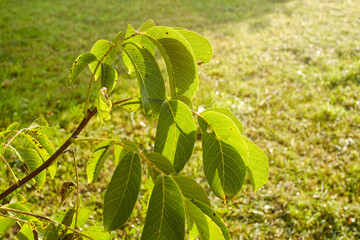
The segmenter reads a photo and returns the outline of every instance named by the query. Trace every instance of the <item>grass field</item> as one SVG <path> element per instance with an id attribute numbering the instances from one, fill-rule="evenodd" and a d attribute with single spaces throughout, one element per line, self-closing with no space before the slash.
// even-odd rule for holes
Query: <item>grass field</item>
<path id="1" fill-rule="evenodd" d="M 54 141 L 60 144 L 82 118 L 82 110 L 89 74 L 83 74 L 73 90 L 69 91 L 67 76 L 72 63 L 79 54 L 90 49 L 97 39 L 111 39 L 120 30 L 125 30 L 128 23 L 136 27 L 150 17 L 159 25 L 185 27 L 199 32 L 208 38 L 213 45 L 214 59 L 200 69 L 200 89 L 194 102 L 195 110 L 199 105 L 228 107 L 238 116 L 245 126 L 245 134 L 264 149 L 269 158 L 270 168 L 269 183 L 254 194 L 249 184 L 243 187 L 240 194 L 225 205 L 211 194 L 211 200 L 226 223 L 234 239 L 360 239 L 360 10 L 360 0 L 290 0 L 237 0 L 217 1 L 213 0 L 115 1 L 82 1 L 0 0 L 0 127 L 3 128 L 12 121 L 19 121 L 24 127 L 35 118 L 44 117 L 62 133 Z M 149 139 L 139 114 L 132 119 L 128 114 L 115 112 L 113 117 L 114 121 L 108 126 L 100 126 L 96 120 L 84 134 L 88 136 L 130 136 L 136 143 Z M 71 159 L 64 158 L 58 174 L 62 178 L 49 185 L 44 193 L 34 196 L 32 202 L 41 206 L 57 201 L 54 185 L 74 177 L 70 172 Z M 107 170 L 102 172 L 104 181 L 96 185 L 84 185 L 84 204 L 94 211 L 101 206 L 101 193 L 110 177 Z M 120 80 L 113 99 L 137 95 L 136 81 L 127 75 L 124 67 L 117 64 Z M 140 203 L 136 216 L 130 223 L 118 232 L 118 239 L 137 239 L 142 229 L 140 224 L 144 214 Z M 201 161 L 200 151 L 195 151 L 186 172 L 202 182 Z M 81 151 L 87 145 L 79 145 L 76 150 L 83 170 L 91 150 Z M 45 208 L 44 214 L 52 215 L 55 209 Z M 101 221 L 101 216 L 93 214 L 94 223 Z M 0 164 L 1 176 L 8 174 Z M 81 178 L 85 178 L 85 173 L 80 173 Z M 109 160 L 108 169 L 112 168 Z"/>

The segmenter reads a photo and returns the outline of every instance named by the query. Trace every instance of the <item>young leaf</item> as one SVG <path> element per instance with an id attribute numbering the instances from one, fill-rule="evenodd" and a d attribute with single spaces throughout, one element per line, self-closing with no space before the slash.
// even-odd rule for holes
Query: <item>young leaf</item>
<path id="1" fill-rule="evenodd" d="M 113 67 L 106 63 L 102 63 L 101 66 L 101 86 L 107 88 L 107 93 L 109 96 L 115 87 L 118 75 L 116 70 Z"/>
<path id="2" fill-rule="evenodd" d="M 14 122 L 12 123 L 8 126 L 6 130 L 10 131 L 13 130 L 17 130 L 19 126 L 19 123 L 18 122 Z"/>
<path id="3" fill-rule="evenodd" d="M 187 215 L 190 220 L 189 222 L 195 223 L 191 226 L 190 224 L 190 230 L 189 228 L 190 236 L 191 238 L 196 237 L 197 233 L 201 238 L 201 239 L 206 240 L 217 239 L 215 240 L 225 239 L 221 230 L 217 225 L 210 217 L 205 214 L 195 205 L 189 200 L 188 199 L 185 201 L 186 205 Z M 195 229 L 195 234 L 190 234 L 194 231 L 192 230 Z"/>
<path id="4" fill-rule="evenodd" d="M 154 166 L 159 169 L 164 173 L 168 175 L 174 172 L 175 172 L 174 168 L 172 164 L 166 157 L 161 154 L 156 152 L 151 152 L 153 153 L 146 153 L 144 154 L 149 161 L 151 162 L 150 167 L 151 168 L 150 170 L 153 180 L 155 181 L 157 177 L 160 173 L 155 169 L 152 167 Z"/>
<path id="5" fill-rule="evenodd" d="M 96 56 L 97 60 L 103 62 L 101 63 L 106 63 L 110 65 L 112 64 L 116 56 L 117 52 L 117 48 L 114 47 L 114 44 L 106 40 L 98 40 L 93 46 L 90 52 Z M 98 63 L 99 62 L 93 62 L 89 64 L 89 68 L 93 74 L 95 70 Z M 96 81 L 100 75 L 101 77 L 101 68 L 99 67 L 95 75 L 95 76 Z"/>
<path id="6" fill-rule="evenodd" d="M 10 228 L 10 227 L 16 223 L 16 220 L 11 219 L 0 216 L 0 239 L 4 239 L 7 232 Z"/>
<path id="7" fill-rule="evenodd" d="M 138 29 L 139 32 L 144 32 L 151 28 L 155 26 L 155 24 L 153 20 L 151 19 L 148 20 L 141 25 Z"/>
<path id="8" fill-rule="evenodd" d="M 170 176 L 159 175 L 155 183 L 150 200 L 145 223 L 141 239 L 166 239 L 170 240 L 175 239 L 183 240 L 185 236 L 185 211 L 181 193 L 174 180 Z"/>
<path id="9" fill-rule="evenodd" d="M 212 47 L 210 43 L 206 38 L 195 32 L 182 28 L 173 28 L 178 32 L 188 41 L 192 48 L 195 56 L 197 60 L 203 63 L 206 63 L 210 61 L 212 57 L 213 52 Z"/>
<path id="10" fill-rule="evenodd" d="M 27 222 L 22 226 L 20 231 L 18 232 L 17 237 L 18 240 L 38 240 L 38 235 L 39 235 L 37 230 L 34 224 L 30 222 Z"/>
<path id="11" fill-rule="evenodd" d="M 240 190 L 244 181 L 246 170 L 246 164 L 248 160 L 249 151 L 238 128 L 232 120 L 223 114 L 211 111 L 206 111 L 201 113 L 198 119 L 203 136 L 202 142 L 204 171 L 207 180 L 212 190 L 218 197 L 223 198 L 236 195 Z"/>
<path id="12" fill-rule="evenodd" d="M 22 132 L 22 136 L 23 134 L 27 139 L 35 148 L 39 154 L 43 161 L 46 161 L 49 157 L 55 153 L 55 150 L 51 142 L 46 135 L 38 131 L 37 132 L 37 128 L 32 128 L 34 129 L 29 129 Z M 48 169 L 49 174 L 51 179 L 53 179 L 56 173 L 57 167 L 56 162 L 54 162 Z"/>
<path id="13" fill-rule="evenodd" d="M 91 183 L 97 180 L 98 177 L 101 169 L 107 157 L 111 147 L 113 146 L 114 142 L 114 140 L 106 140 L 97 145 L 88 162 L 87 163 L 87 171 L 88 183 Z"/>
<path id="14" fill-rule="evenodd" d="M 161 53 L 165 61 L 169 78 L 171 93 L 171 97 L 178 95 L 183 95 L 191 99 L 193 98 L 198 88 L 199 83 L 194 53 L 188 41 L 178 32 L 172 28 L 164 27 L 153 27 L 146 31 L 145 35 L 154 43 Z"/>
<path id="15" fill-rule="evenodd" d="M 142 47 L 130 42 L 130 43 L 123 43 L 123 49 L 126 54 L 132 63 L 137 76 L 140 89 L 142 104 L 144 108 L 145 112 L 147 116 L 157 116 L 161 106 L 161 104 L 165 99 L 165 86 L 163 78 L 157 63 L 152 55 L 146 48 Z M 149 101 L 151 100 L 159 100 L 157 101 Z"/>
<path id="16" fill-rule="evenodd" d="M 228 109 L 224 108 L 211 108 L 204 111 L 212 111 L 224 114 L 226 116 L 232 120 L 235 123 L 239 130 L 242 135 L 244 131 L 242 122 Z"/>
<path id="17" fill-rule="evenodd" d="M 141 98 L 134 98 L 118 105 L 117 106 L 121 107 L 123 109 L 128 112 L 135 112 L 141 109 L 142 107 Z"/>
<path id="18" fill-rule="evenodd" d="M 112 42 L 115 44 L 119 43 L 122 39 L 124 35 L 122 31 L 120 31 L 114 38 Z"/>
<path id="19" fill-rule="evenodd" d="M 112 239 L 110 234 L 106 232 L 104 232 L 104 229 L 102 227 L 98 226 L 91 226 L 86 228 L 82 231 L 81 231 L 82 233 L 93 238 L 97 240 L 110 240 Z M 88 239 L 83 237 L 82 239 Z"/>
<path id="20" fill-rule="evenodd" d="M 130 216 L 132 212 L 139 194 L 140 185 L 141 181 L 141 164 L 140 159 L 138 153 L 131 152 L 126 154 L 117 166 L 115 170 L 105 195 L 104 202 L 104 207 L 103 211 L 104 219 L 104 226 L 106 231 L 114 230 L 121 227 L 127 220 Z"/>
<path id="21" fill-rule="evenodd" d="M 106 122 L 110 120 L 110 113 L 112 108 L 112 104 L 111 101 L 106 94 L 107 90 L 106 88 L 101 88 L 103 89 L 100 89 L 96 99 L 96 105 L 98 112 L 99 117 L 101 122 Z"/>
<path id="22" fill-rule="evenodd" d="M 70 84 L 70 88 L 72 87 L 77 77 L 83 70 L 89 64 L 97 60 L 96 56 L 94 54 L 90 53 L 86 52 L 88 53 L 84 53 L 79 56 L 78 57 L 74 62 L 70 70 L 69 77 Z"/>
<path id="23" fill-rule="evenodd" d="M 181 171 L 186 163 L 191 157 L 195 141 L 195 123 L 191 111 L 187 105 L 180 101 L 176 100 L 172 100 L 163 102 L 160 113 L 156 134 L 154 151 L 161 153 L 171 161 L 177 173 Z"/>
<path id="24" fill-rule="evenodd" d="M 31 172 L 38 168 L 43 162 L 42 160 L 38 154 L 34 149 L 19 149 L 18 152 L 28 167 L 30 171 Z M 37 188 L 41 189 L 45 183 L 46 173 L 47 172 L 43 171 L 34 177 L 36 184 Z"/>
<path id="25" fill-rule="evenodd" d="M 245 141 L 249 149 L 249 159 L 247 167 L 247 171 L 250 177 L 251 183 L 254 190 L 255 191 L 256 191 L 262 186 L 267 183 L 269 170 L 268 159 L 264 152 L 256 145 L 247 138 L 243 136 L 243 138 Z"/>

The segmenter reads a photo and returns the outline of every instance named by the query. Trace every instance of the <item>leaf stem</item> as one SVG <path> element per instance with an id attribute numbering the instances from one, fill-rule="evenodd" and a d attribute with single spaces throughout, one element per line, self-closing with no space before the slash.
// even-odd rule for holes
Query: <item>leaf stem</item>
<path id="1" fill-rule="evenodd" d="M 62 225 L 69 230 L 74 232 L 85 237 L 89 239 L 94 240 L 96 240 L 89 236 L 88 236 L 73 228 L 55 220 L 51 219 L 50 218 L 35 214 L 19 210 L 10 208 L 2 207 L 0 207 L 0 211 L 1 210 L 18 213 L 26 215 L 31 216 L 48 221 L 53 223 Z M 17 218 L 16 217 L 15 220 L 18 220 L 24 222 L 28 222 Z M 2 216 L 7 217 L 8 217 L 6 214 Z M 9 217 L 9 218 L 15 219 L 14 217 Z"/>
<path id="2" fill-rule="evenodd" d="M 40 166 L 21 180 L 20 178 L 16 184 L 14 184 L 2 193 L 0 195 L 0 201 L 20 187 L 29 181 L 41 172 L 50 166 L 73 142 L 73 139 L 77 137 L 88 123 L 95 115 L 97 112 L 97 108 L 95 108 L 90 111 L 86 115 L 78 126 L 73 133 L 65 142 L 62 146 L 60 146 L 56 152 L 47 160 Z M 124 99 L 114 102 L 113 105 L 118 105 L 124 102 L 131 100 L 133 98 L 126 98 L 128 99 Z"/>
<path id="3" fill-rule="evenodd" d="M 76 187 L 77 194 L 76 209 L 77 207 L 76 212 L 74 228 L 77 229 L 77 222 L 79 211 L 80 206 L 80 202 L 78 201 L 80 201 L 79 186 L 79 180 L 77 164 L 75 153 L 75 150 L 73 149 L 71 149 L 71 152 L 73 157 L 75 169 L 76 175 L 76 181 L 77 189 Z"/>
<path id="4" fill-rule="evenodd" d="M 18 181 L 18 179 L 10 166 L 4 157 L 0 154 L 0 158 L 3 160 L 10 172 L 14 179 L 15 183 L 19 182 Z"/>

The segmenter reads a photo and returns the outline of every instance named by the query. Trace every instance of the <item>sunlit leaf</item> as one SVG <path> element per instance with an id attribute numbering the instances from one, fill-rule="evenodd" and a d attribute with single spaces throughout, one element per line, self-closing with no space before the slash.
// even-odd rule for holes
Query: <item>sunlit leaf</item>
<path id="1" fill-rule="evenodd" d="M 99 117 L 101 122 L 106 122 L 110 120 L 110 114 L 112 107 L 112 103 L 107 94 L 107 89 L 105 88 L 103 88 L 99 90 L 96 100 L 96 105 Z"/>
<path id="2" fill-rule="evenodd" d="M 82 231 L 81 231 L 82 233 L 93 238 L 97 240 L 110 240 L 112 239 L 110 234 L 109 233 L 104 231 L 103 227 L 97 226 L 91 226 L 86 228 Z M 83 240 L 88 239 L 86 238 L 82 238 Z"/>
<path id="3" fill-rule="evenodd" d="M 120 42 L 122 39 L 124 35 L 122 31 L 118 32 L 120 33 L 117 33 L 112 42 L 116 44 Z"/>
<path id="4" fill-rule="evenodd" d="M 87 223 L 92 212 L 90 209 L 84 206 L 81 206 L 79 210 L 79 213 L 77 217 L 77 227 L 82 228 L 83 228 L 86 223 Z M 75 228 L 75 217 L 74 217 L 72 222 L 71 227 Z"/>
<path id="5" fill-rule="evenodd" d="M 4 146 L 0 143 L 0 155 L 3 155 L 5 152 L 5 150 Z"/>
<path id="6" fill-rule="evenodd" d="M 101 66 L 101 85 L 102 87 L 106 87 L 108 96 L 112 92 L 115 87 L 118 76 L 117 72 L 113 67 L 106 63 L 102 63 Z"/>
<path id="7" fill-rule="evenodd" d="M 17 239 L 20 240 L 38 240 L 38 235 L 39 235 L 37 230 L 34 224 L 30 222 L 29 222 L 27 223 L 26 223 L 22 226 L 20 231 L 17 234 Z"/>
<path id="8" fill-rule="evenodd" d="M 100 171 L 108 155 L 110 149 L 113 145 L 114 144 L 114 140 L 106 140 L 97 145 L 90 158 L 88 162 L 87 163 L 87 173 L 88 183 L 92 183 L 92 182 L 96 181 L 100 173 Z"/>
<path id="9" fill-rule="evenodd" d="M 13 130 L 17 130 L 19 126 L 19 123 L 18 122 L 14 122 L 12 123 L 8 126 L 6 130 L 10 131 Z"/>
<path id="10" fill-rule="evenodd" d="M 148 20 L 141 25 L 138 29 L 138 31 L 142 32 L 146 31 L 151 28 L 155 26 L 155 24 L 153 20 L 151 19 Z"/>
<path id="11" fill-rule="evenodd" d="M 117 48 L 114 47 L 114 44 L 106 40 L 98 40 L 93 46 L 90 52 L 96 56 L 97 60 L 103 62 L 101 63 L 106 63 L 110 65 L 112 64 L 116 56 L 117 52 Z M 93 62 L 89 64 L 89 68 L 93 74 L 98 64 L 98 62 Z M 101 76 L 101 67 L 99 66 L 97 70 L 95 75 L 95 79 L 98 79 L 99 76 Z"/>
<path id="12" fill-rule="evenodd" d="M 28 149 L 24 148 L 26 149 L 19 149 L 18 152 L 19 153 L 26 164 L 30 172 L 32 172 L 39 167 L 43 162 L 38 153 L 33 149 Z M 34 177 L 36 184 L 37 188 L 41 189 L 44 185 L 46 176 L 46 172 L 44 171 L 42 171 Z"/>
<path id="13" fill-rule="evenodd" d="M 228 109 L 224 108 L 211 108 L 204 111 L 212 111 L 221 113 L 228 117 L 235 123 L 239 130 L 242 135 L 244 131 L 242 122 Z"/>
<path id="14" fill-rule="evenodd" d="M 202 141 L 204 170 L 206 178 L 213 192 L 220 198 L 224 198 L 236 195 L 240 190 L 243 184 L 246 171 L 246 164 L 248 160 L 249 151 L 246 144 L 243 139 L 241 134 L 235 123 L 229 118 L 223 114 L 211 111 L 206 111 L 201 113 L 201 115 L 198 119 L 203 136 Z"/>
<path id="15" fill-rule="evenodd" d="M 48 125 L 47 121 L 43 118 L 39 118 L 35 119 L 29 126 L 28 129 L 37 128 L 35 127 L 43 126 L 48 127 Z"/>
<path id="16" fill-rule="evenodd" d="M 203 63 L 207 63 L 211 60 L 213 51 L 210 43 L 206 38 L 195 32 L 182 28 L 173 28 L 178 32 L 188 41 L 192 48 L 195 56 L 197 60 Z"/>
<path id="17" fill-rule="evenodd" d="M 97 60 L 96 56 L 94 54 L 90 53 L 86 52 L 88 53 L 84 53 L 77 57 L 77 58 L 74 62 L 70 70 L 69 76 L 70 86 L 71 87 L 72 87 L 77 77 L 83 70 L 89 64 Z"/>
<path id="18" fill-rule="evenodd" d="M 171 92 L 171 96 L 183 95 L 191 99 L 193 98 L 198 88 L 199 83 L 198 79 L 197 68 L 193 51 L 188 41 L 178 32 L 172 28 L 164 27 L 153 27 L 146 31 L 145 35 L 154 43 L 161 53 L 165 61 L 169 78 Z"/>
<path id="19" fill-rule="evenodd" d="M 190 237 L 192 238 L 196 237 L 197 233 L 203 240 L 218 240 L 225 239 L 220 228 L 217 225 L 211 218 L 204 213 L 195 205 L 191 201 L 187 199 L 185 202 L 186 202 L 186 207 L 188 219 L 190 219 L 193 224 L 189 226 Z M 196 229 L 196 231 L 192 230 Z"/>
<path id="20" fill-rule="evenodd" d="M 16 223 L 16 220 L 11 219 L 0 216 L 0 239 L 4 239 L 5 236 L 7 232 L 10 228 L 10 227 Z"/>
<path id="21" fill-rule="evenodd" d="M 147 213 L 145 224 L 141 238 L 142 239 L 166 239 L 170 240 L 175 239 L 183 240 L 185 236 L 185 211 L 181 193 L 174 180 L 170 176 L 159 175 L 155 183 L 151 196 Z"/>
<path id="22" fill-rule="evenodd" d="M 268 159 L 264 152 L 256 145 L 247 138 L 243 137 L 249 149 L 249 159 L 247 167 L 247 171 L 250 177 L 251 183 L 254 190 L 255 191 L 256 191 L 262 186 L 267 183 L 268 179 L 269 169 Z"/>
<path id="23" fill-rule="evenodd" d="M 122 139 L 121 144 L 125 145 L 125 147 L 119 144 L 115 144 L 114 149 L 114 153 L 115 165 L 119 165 L 118 164 L 120 161 L 127 153 L 132 151 L 135 152 L 139 153 L 140 152 L 137 145 L 133 142 L 129 140 L 123 140 Z"/>
<path id="24" fill-rule="evenodd" d="M 123 43 L 123 50 L 130 60 L 132 64 L 137 75 L 140 91 L 142 103 L 146 114 L 148 116 L 156 117 L 160 110 L 161 105 L 165 98 L 165 83 L 157 63 L 152 54 L 145 48 L 138 45 L 134 43 L 130 42 L 131 43 Z"/>
<path id="25" fill-rule="evenodd" d="M 141 164 L 140 159 L 138 153 L 131 152 L 126 154 L 117 166 L 112 177 L 109 185 L 105 195 L 104 202 L 103 212 L 104 218 L 104 226 L 107 231 L 110 231 L 121 227 L 127 220 L 132 212 L 139 194 L 140 185 L 141 181 Z"/>
<path id="26" fill-rule="evenodd" d="M 157 127 L 154 151 L 161 153 L 171 161 L 175 168 L 176 172 L 180 172 L 191 156 L 195 142 L 195 123 L 191 111 L 187 105 L 180 101 L 176 100 L 172 100 L 163 102 L 161 109 Z"/>
<path id="27" fill-rule="evenodd" d="M 125 102 L 118 105 L 117 106 L 121 107 L 123 109 L 128 112 L 135 112 L 141 109 L 142 107 L 141 98 L 135 98 L 131 99 L 127 100 L 129 101 L 125 101 Z"/>

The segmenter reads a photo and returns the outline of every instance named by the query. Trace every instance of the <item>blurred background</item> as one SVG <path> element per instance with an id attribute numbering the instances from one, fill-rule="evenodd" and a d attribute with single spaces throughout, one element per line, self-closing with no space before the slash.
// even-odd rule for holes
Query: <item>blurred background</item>
<path id="1" fill-rule="evenodd" d="M 210 199 L 228 227 L 233 239 L 360 239 L 360 233 L 360 68 L 360 0 L 354 0 L 196 0 L 155 0 L 151 1 L 139 0 L 125 1 L 33 0 L 29 1 L 11 0 L 0 0 L 0 129 L 4 128 L 13 121 L 18 121 L 23 128 L 40 116 L 60 131 L 53 140 L 60 146 L 82 119 L 82 111 L 90 75 L 88 71 L 80 76 L 72 91 L 68 89 L 68 72 L 75 58 L 83 52 L 89 51 L 97 39 L 112 39 L 117 32 L 126 30 L 127 24 L 132 24 L 136 28 L 150 17 L 158 25 L 182 27 L 198 32 L 210 40 L 214 51 L 213 59 L 199 69 L 200 87 L 194 102 L 195 111 L 199 106 L 230 108 L 244 124 L 245 134 L 264 150 L 269 158 L 270 169 L 269 182 L 255 194 L 247 181 L 239 195 L 225 204 L 210 194 Z M 145 118 L 141 113 L 133 114 L 113 111 L 113 121 L 105 127 L 95 118 L 83 135 L 111 137 L 117 135 L 130 138 L 141 145 L 143 149 L 150 149 L 154 137 L 149 135 Z M 107 162 L 99 184 L 86 185 L 85 165 L 93 147 L 88 144 L 75 146 L 81 171 L 83 202 L 93 213 L 92 218 L 93 223 L 101 223 L 102 198 L 114 167 L 110 158 Z M 59 160 L 58 178 L 49 184 L 42 193 L 33 193 L 32 202 L 37 205 L 41 214 L 51 216 L 57 210 L 46 206 L 59 200 L 57 194 L 62 182 L 74 179 L 72 160 L 67 156 Z M 112 96 L 113 100 L 139 95 L 135 77 L 128 74 L 119 56 L 114 64 L 119 73 L 118 84 Z M 131 221 L 116 233 L 117 239 L 137 239 L 142 229 L 141 223 L 145 215 L 146 195 L 144 188 Z M 206 186 L 203 178 L 200 148 L 198 144 L 185 172 Z M 20 164 L 14 160 L 13 167 L 18 167 L 17 174 L 24 174 Z M 1 178 L 6 179 L 9 173 L 0 165 Z M 74 204 L 75 197 L 66 202 L 68 207 Z M 32 189 L 28 186 L 20 190 L 25 194 Z M 8 185 L 2 180 L 1 190 Z"/>

